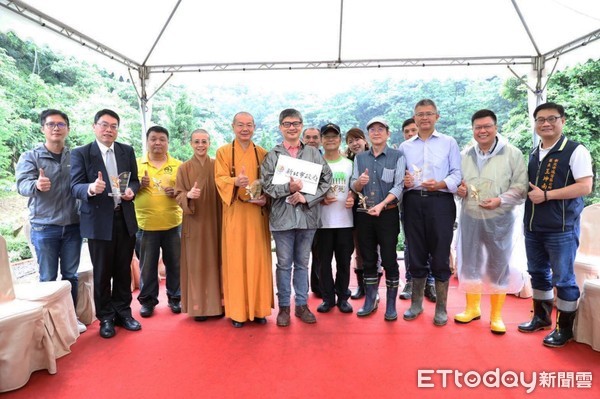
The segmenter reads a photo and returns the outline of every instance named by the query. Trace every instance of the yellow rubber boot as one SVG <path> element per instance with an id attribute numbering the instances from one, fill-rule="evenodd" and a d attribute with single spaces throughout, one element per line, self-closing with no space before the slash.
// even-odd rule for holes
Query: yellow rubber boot
<path id="1" fill-rule="evenodd" d="M 474 320 L 480 319 L 481 315 L 480 306 L 481 294 L 477 293 L 466 293 L 466 310 L 463 312 L 455 315 L 454 318 L 455 322 L 464 324 L 469 323 Z"/>
<path id="2" fill-rule="evenodd" d="M 491 332 L 495 334 L 503 334 L 507 331 L 501 315 L 502 308 L 506 298 L 506 294 L 492 294 L 490 298 L 491 306 L 490 322 Z"/>

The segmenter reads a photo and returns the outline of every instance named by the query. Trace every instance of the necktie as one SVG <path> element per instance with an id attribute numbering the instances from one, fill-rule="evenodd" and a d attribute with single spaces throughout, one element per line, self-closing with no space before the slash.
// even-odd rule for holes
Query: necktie
<path id="1" fill-rule="evenodd" d="M 113 149 L 109 148 L 106 155 L 106 168 L 109 175 L 109 180 L 111 187 L 111 191 L 114 183 L 112 179 L 116 179 L 117 186 L 119 185 L 118 180 L 118 175 L 119 177 L 116 161 L 115 155 Z M 120 203 L 120 196 L 112 196 L 115 207 Z"/>

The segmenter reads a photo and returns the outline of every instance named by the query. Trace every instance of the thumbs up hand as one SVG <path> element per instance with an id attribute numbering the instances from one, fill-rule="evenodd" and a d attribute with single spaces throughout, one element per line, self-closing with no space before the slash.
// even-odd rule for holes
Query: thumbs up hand
<path id="1" fill-rule="evenodd" d="M 351 191 L 349 191 L 345 204 L 345 208 L 352 208 L 354 205 L 355 200 L 354 195 L 355 194 Z"/>
<path id="2" fill-rule="evenodd" d="M 196 181 L 190 191 L 188 191 L 187 196 L 188 199 L 198 199 L 200 196 L 201 191 L 198 187 L 198 183 Z"/>
<path id="3" fill-rule="evenodd" d="M 41 167 L 39 170 L 39 176 L 36 182 L 36 186 L 37 190 L 44 192 L 49 191 L 51 187 L 51 182 L 49 178 L 45 176 L 44 171 Z"/>
<path id="4" fill-rule="evenodd" d="M 464 198 L 466 197 L 468 193 L 468 189 L 465 181 L 463 179 L 457 189 L 457 195 L 462 198 Z"/>
<path id="5" fill-rule="evenodd" d="M 299 191 L 303 188 L 303 184 L 302 180 L 298 179 L 296 180 L 292 177 L 290 175 L 289 189 L 291 194 Z"/>
<path id="6" fill-rule="evenodd" d="M 94 194 L 96 195 L 100 194 L 104 191 L 106 187 L 106 183 L 103 180 L 102 174 L 99 170 L 98 172 L 98 176 L 94 183 L 90 184 L 89 191 Z"/>
<path id="7" fill-rule="evenodd" d="M 545 193 L 542 189 L 535 185 L 530 182 L 529 181 L 529 185 L 531 189 L 528 193 L 528 197 L 534 205 L 535 204 L 539 204 L 548 200 L 548 196 L 546 191 Z"/>
<path id="8" fill-rule="evenodd" d="M 144 175 L 141 179 L 141 186 L 142 188 L 149 187 L 150 183 L 150 179 L 148 174 L 148 170 L 145 170 Z"/>
<path id="9" fill-rule="evenodd" d="M 363 187 L 369 183 L 369 178 L 368 169 L 364 169 L 366 170 L 360 175 L 358 180 L 359 182 Z"/>
<path id="10" fill-rule="evenodd" d="M 249 185 L 249 179 L 247 175 L 246 174 L 245 166 L 242 166 L 240 172 L 236 178 L 234 184 L 238 187 L 245 187 Z"/>

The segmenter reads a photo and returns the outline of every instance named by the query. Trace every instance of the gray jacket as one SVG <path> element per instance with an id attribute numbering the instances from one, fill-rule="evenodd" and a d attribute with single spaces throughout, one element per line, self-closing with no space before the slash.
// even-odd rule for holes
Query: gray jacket
<path id="1" fill-rule="evenodd" d="M 66 146 L 63 150 L 60 164 L 55 160 L 43 144 L 31 150 L 26 152 L 21 155 L 16 168 L 17 193 L 29 198 L 28 205 L 31 223 L 65 226 L 79 223 L 78 207 L 76 199 L 71 195 L 70 184 L 70 151 Z M 36 184 L 40 168 L 44 170 L 44 175 L 51 180 L 51 189 L 46 192 L 37 191 Z"/>
<path id="2" fill-rule="evenodd" d="M 266 156 L 261 166 L 261 177 L 264 192 L 271 197 L 270 226 L 270 231 L 283 231 L 295 229 L 315 229 L 320 227 L 320 204 L 330 187 L 332 173 L 330 168 L 319 151 L 313 147 L 305 145 L 301 143 L 297 158 L 323 165 L 318 187 L 315 195 L 303 193 L 307 203 L 294 206 L 285 202 L 286 197 L 290 195 L 289 184 L 273 184 L 272 182 L 277 161 L 280 155 L 291 156 L 281 143 L 275 146 Z"/>

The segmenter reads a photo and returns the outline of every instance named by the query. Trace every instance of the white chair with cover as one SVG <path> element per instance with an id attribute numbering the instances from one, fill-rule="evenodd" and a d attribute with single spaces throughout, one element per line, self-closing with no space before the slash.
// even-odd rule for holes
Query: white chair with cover
<path id="1" fill-rule="evenodd" d="M 596 351 L 600 351 L 600 279 L 589 279 L 585 281 L 583 288 L 583 294 L 580 299 L 579 306 L 574 326 L 574 337 L 577 342 L 588 344 Z"/>
<path id="2" fill-rule="evenodd" d="M 77 324 L 77 319 L 71 293 L 71 286 L 70 281 L 59 281 L 18 283 L 14 285 L 15 295 L 17 299 L 25 300 L 33 302 L 43 306 L 45 327 L 49 334 L 53 342 L 55 359 L 70 353 L 70 348 L 76 341 L 79 336 Z"/>
<path id="3" fill-rule="evenodd" d="M 83 243 L 79 267 L 78 270 L 78 297 L 76 309 L 76 314 L 79 320 L 86 325 L 90 325 L 96 319 L 95 312 L 93 278 L 93 269 L 87 245 L 87 243 Z"/>
<path id="4" fill-rule="evenodd" d="M 57 370 L 53 344 L 48 332 L 44 325 L 44 307 L 37 303 L 15 299 L 15 295 L 5 239 L 0 236 L 0 392 L 15 390 L 25 385 L 29 380 L 31 373 L 38 370 L 46 370 L 51 374 L 55 374 Z"/>
<path id="5" fill-rule="evenodd" d="M 581 214 L 581 224 L 580 243 L 574 265 L 574 271 L 577 283 L 581 292 L 583 291 L 585 279 L 596 279 L 600 278 L 600 240 L 598 236 L 598 227 L 600 224 L 600 203 L 585 207 Z"/>
<path id="6" fill-rule="evenodd" d="M 71 352 L 70 348 L 76 341 L 80 334 L 78 329 L 75 309 L 71 295 L 71 284 L 67 281 L 51 281 L 49 282 L 35 282 L 16 284 L 14 286 L 16 298 L 36 303 L 43 306 L 44 312 L 44 324 L 53 342 L 55 357 L 59 358 Z"/>

